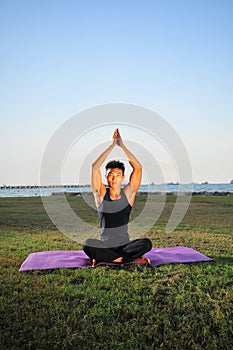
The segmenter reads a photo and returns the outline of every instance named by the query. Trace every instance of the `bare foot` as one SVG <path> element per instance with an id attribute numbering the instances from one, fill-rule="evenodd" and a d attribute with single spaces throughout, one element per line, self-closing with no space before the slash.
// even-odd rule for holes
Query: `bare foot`
<path id="1" fill-rule="evenodd" d="M 142 258 L 137 258 L 132 261 L 135 263 L 145 265 L 151 265 L 151 262 L 149 258 L 141 257 Z"/>
<path id="2" fill-rule="evenodd" d="M 115 263 L 122 263 L 123 261 L 123 257 L 119 257 L 119 258 L 113 260 L 112 262 Z"/>
<path id="3" fill-rule="evenodd" d="M 90 266 L 95 267 L 97 263 L 96 260 L 97 259 L 92 259 L 92 265 Z"/>

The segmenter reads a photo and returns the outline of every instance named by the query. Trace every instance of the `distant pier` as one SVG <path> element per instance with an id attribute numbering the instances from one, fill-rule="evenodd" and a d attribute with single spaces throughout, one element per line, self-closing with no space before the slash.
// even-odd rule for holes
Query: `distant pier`
<path id="1" fill-rule="evenodd" d="M 65 188 L 82 187 L 90 187 L 90 185 L 86 184 L 88 185 L 2 185 L 1 184 L 0 189 L 32 189 L 49 188 Z"/>

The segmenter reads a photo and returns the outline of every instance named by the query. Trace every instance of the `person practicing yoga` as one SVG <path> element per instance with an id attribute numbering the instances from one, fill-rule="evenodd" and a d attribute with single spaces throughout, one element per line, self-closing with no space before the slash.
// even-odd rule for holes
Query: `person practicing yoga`
<path id="1" fill-rule="evenodd" d="M 92 189 L 100 221 L 101 230 L 100 239 L 88 238 L 83 245 L 83 250 L 89 257 L 93 266 L 100 262 L 127 263 L 132 261 L 136 263 L 150 265 L 150 260 L 142 256 L 152 249 L 152 242 L 147 238 L 136 239 L 130 241 L 128 230 L 128 224 L 131 210 L 134 204 L 135 197 L 140 185 L 142 176 L 142 166 L 132 153 L 126 147 L 123 142 L 118 129 L 114 129 L 111 145 L 96 159 L 92 165 L 91 182 Z M 130 164 L 133 169 L 128 183 L 122 189 L 122 183 L 125 177 L 124 175 L 125 167 L 123 163 L 119 161 L 113 160 L 108 163 L 105 168 L 106 172 L 105 176 L 108 184 L 108 188 L 103 184 L 100 169 L 107 157 L 115 146 L 119 146 L 123 151 L 127 157 Z"/>

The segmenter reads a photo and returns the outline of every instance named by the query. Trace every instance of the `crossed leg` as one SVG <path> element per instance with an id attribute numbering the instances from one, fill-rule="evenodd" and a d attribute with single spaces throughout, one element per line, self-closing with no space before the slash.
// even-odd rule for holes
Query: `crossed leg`
<path id="1" fill-rule="evenodd" d="M 145 258 L 142 256 L 152 248 L 152 243 L 148 238 L 144 238 L 138 239 L 131 241 L 125 245 L 118 247 L 107 248 L 103 241 L 96 239 L 91 238 L 86 240 L 83 246 L 84 252 L 89 256 L 93 266 L 102 261 L 106 262 L 123 263 L 127 263 L 132 261 L 139 264 L 145 264 L 150 265 L 150 260 L 147 258 Z"/>

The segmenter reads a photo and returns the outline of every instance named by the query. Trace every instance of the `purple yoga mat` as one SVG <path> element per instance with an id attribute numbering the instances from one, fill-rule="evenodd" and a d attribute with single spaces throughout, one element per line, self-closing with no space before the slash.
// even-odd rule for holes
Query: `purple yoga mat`
<path id="1" fill-rule="evenodd" d="M 60 250 L 56 251 L 48 251 L 31 253 L 22 264 L 19 271 L 35 270 L 39 270 L 61 268 L 76 268 L 91 267 L 89 258 L 88 257 L 83 250 L 79 250 L 75 251 L 71 250 Z M 182 246 L 177 247 L 163 248 L 153 248 L 147 253 L 143 256 L 151 259 L 151 266 L 156 266 L 167 263 L 187 263 L 203 261 L 211 261 L 212 259 L 193 249 Z M 120 264 L 102 262 L 95 266 L 106 264 L 104 265 L 118 265 Z"/>

